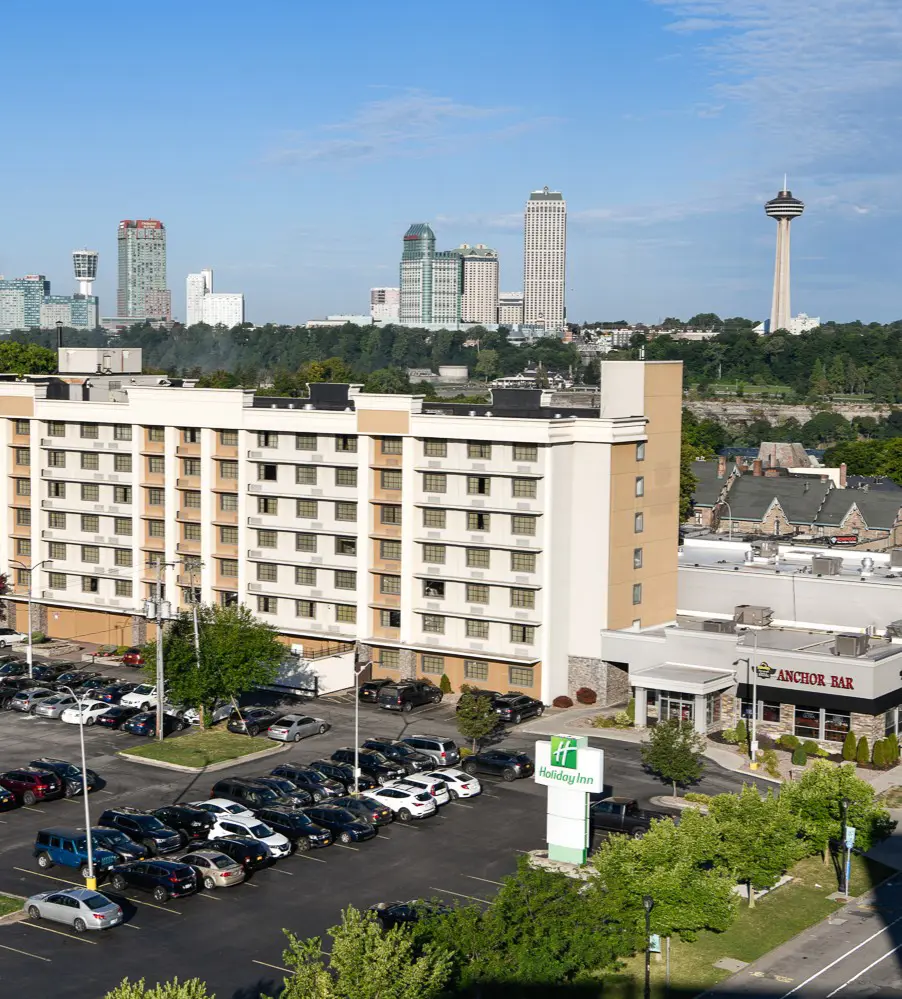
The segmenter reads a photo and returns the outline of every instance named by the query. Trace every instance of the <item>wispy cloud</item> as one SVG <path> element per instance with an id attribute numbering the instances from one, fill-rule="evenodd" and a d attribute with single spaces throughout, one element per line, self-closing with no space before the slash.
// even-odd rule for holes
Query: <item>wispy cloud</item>
<path id="1" fill-rule="evenodd" d="M 266 158 L 268 162 L 283 165 L 323 162 L 341 162 L 380 159 L 392 157 L 433 155 L 458 147 L 465 142 L 469 144 L 501 141 L 548 124 L 554 120 L 546 117 L 525 117 L 522 110 L 503 106 L 483 106 L 458 102 L 450 97 L 434 95 L 420 90 L 410 90 L 387 98 L 366 103 L 350 118 L 309 131 L 289 134 L 281 148 L 270 151 Z"/>

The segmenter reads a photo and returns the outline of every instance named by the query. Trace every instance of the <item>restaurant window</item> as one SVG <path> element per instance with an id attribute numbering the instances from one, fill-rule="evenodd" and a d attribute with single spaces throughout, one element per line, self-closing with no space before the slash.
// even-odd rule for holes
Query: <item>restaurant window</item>
<path id="1" fill-rule="evenodd" d="M 758 710 L 757 715 L 759 721 L 780 722 L 780 702 L 774 702 L 759 699 L 757 703 Z M 748 699 L 741 699 L 740 706 L 741 717 L 749 720 L 752 716 L 752 701 Z"/>
<path id="2" fill-rule="evenodd" d="M 470 680 L 480 680 L 484 681 L 488 679 L 488 663 L 478 660 L 466 659 L 464 662 L 464 678 Z"/>
<path id="3" fill-rule="evenodd" d="M 706 702 L 706 724 L 709 728 L 720 722 L 721 716 L 721 695 L 718 693 L 706 694 L 705 700 Z"/>
<path id="4" fill-rule="evenodd" d="M 794 734 L 798 737 L 804 739 L 818 740 L 820 736 L 820 708 L 796 706 L 794 720 Z"/>
<path id="5" fill-rule="evenodd" d="M 694 721 L 694 695 L 668 691 L 659 691 L 659 721 L 673 720 L 681 721 Z"/>
<path id="6" fill-rule="evenodd" d="M 824 715 L 824 740 L 834 742 L 843 742 L 851 729 L 851 717 L 850 713 L 832 710 L 825 710 Z"/>

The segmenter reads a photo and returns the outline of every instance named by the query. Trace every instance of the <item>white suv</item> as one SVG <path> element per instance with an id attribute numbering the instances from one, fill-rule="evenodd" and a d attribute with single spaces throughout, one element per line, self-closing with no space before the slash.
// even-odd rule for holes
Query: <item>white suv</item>
<path id="1" fill-rule="evenodd" d="M 438 806 L 446 805 L 451 799 L 448 786 L 443 778 L 421 773 L 415 773 L 392 782 L 388 786 L 404 789 L 424 791 L 430 795 Z"/>
<path id="2" fill-rule="evenodd" d="M 285 857 L 291 853 L 291 843 L 285 836 L 275 831 L 256 817 L 247 817 L 239 815 L 220 815 L 215 817 L 215 821 L 208 833 L 208 838 L 213 839 L 221 837 L 236 836 L 249 837 L 265 843 L 269 848 L 274 858 Z"/>
<path id="3" fill-rule="evenodd" d="M 420 777 L 434 777 L 444 781 L 447 785 L 451 799 L 466 798 L 478 796 L 482 790 L 480 782 L 476 777 L 456 768 L 448 768 L 441 771 L 426 772 L 415 776 Z"/>
<path id="4" fill-rule="evenodd" d="M 123 706 L 128 707 L 137 707 L 144 711 L 156 706 L 157 700 L 157 689 L 155 685 L 147 684 L 139 684 L 135 689 L 123 695 L 119 703 Z"/>
<path id="5" fill-rule="evenodd" d="M 243 805 L 224 798 L 213 798 L 189 803 L 190 806 L 207 811 L 218 817 L 232 817 L 253 818 L 253 813 Z"/>
<path id="6" fill-rule="evenodd" d="M 426 791 L 418 788 L 389 785 L 367 792 L 367 796 L 375 799 L 390 808 L 399 820 L 404 822 L 414 819 L 422 819 L 434 814 L 437 810 L 435 799 Z"/>

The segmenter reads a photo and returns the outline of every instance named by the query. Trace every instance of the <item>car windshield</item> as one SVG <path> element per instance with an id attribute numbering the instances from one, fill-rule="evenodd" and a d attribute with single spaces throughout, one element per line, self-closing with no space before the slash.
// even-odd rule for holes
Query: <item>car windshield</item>
<path id="1" fill-rule="evenodd" d="M 252 827 L 249 827 L 249 831 L 254 837 L 261 838 L 265 838 L 273 835 L 273 831 L 268 827 L 261 823 L 259 823 Z"/>
<path id="2" fill-rule="evenodd" d="M 393 752 L 400 756 L 409 756 L 414 755 L 415 751 L 409 747 L 405 745 L 396 745 L 392 747 Z"/>
<path id="3" fill-rule="evenodd" d="M 527 763 L 531 761 L 528 755 L 524 753 L 519 753 L 517 754 L 512 754 L 512 758 L 519 763 Z"/>
<path id="4" fill-rule="evenodd" d="M 81 771 L 77 769 L 74 765 L 64 762 L 60 763 L 54 763 L 42 764 L 51 767 L 60 775 L 68 777 L 81 777 Z"/>
<path id="5" fill-rule="evenodd" d="M 61 696 L 55 696 L 47 699 L 47 705 L 54 705 L 64 703 L 68 699 Z"/>
<path id="6" fill-rule="evenodd" d="M 82 902 L 91 910 L 98 910 L 109 906 L 112 903 L 107 898 L 99 894 L 92 894 L 82 898 Z"/>
<path id="7" fill-rule="evenodd" d="M 153 816 L 137 816 L 136 820 L 143 829 L 147 831 L 157 831 L 164 830 L 165 826 L 160 820 Z"/>
<path id="8" fill-rule="evenodd" d="M 219 855 L 213 859 L 213 862 L 216 867 L 221 870 L 234 866 L 234 861 L 226 855 Z"/>
<path id="9" fill-rule="evenodd" d="M 226 811 L 232 814 L 239 814 L 245 811 L 244 807 L 236 803 L 229 803 L 228 805 L 222 806 Z"/>
<path id="10" fill-rule="evenodd" d="M 129 838 L 119 831 L 107 831 L 109 832 L 96 833 L 92 834 L 92 841 L 101 845 L 105 845 L 114 846 L 127 844 Z"/>
<path id="11" fill-rule="evenodd" d="M 275 777 L 266 778 L 268 784 L 270 783 L 284 792 L 289 794 L 297 790 L 295 785 L 287 779 Z"/>
<path id="12" fill-rule="evenodd" d="M 133 692 L 141 695 L 148 694 L 152 693 L 153 689 L 152 685 L 146 684 L 140 684 L 135 688 Z"/>

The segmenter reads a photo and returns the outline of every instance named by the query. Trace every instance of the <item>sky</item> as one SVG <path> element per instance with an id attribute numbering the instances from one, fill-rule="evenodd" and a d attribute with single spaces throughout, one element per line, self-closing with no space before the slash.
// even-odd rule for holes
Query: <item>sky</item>
<path id="1" fill-rule="evenodd" d="M 3 84 L 0 274 L 46 273 L 57 294 L 74 290 L 70 251 L 85 246 L 99 251 L 101 313 L 115 312 L 116 228 L 122 218 L 157 218 L 166 224 L 174 316 L 185 318 L 185 275 L 212 266 L 215 290 L 245 292 L 248 321 L 293 323 L 334 313 L 367 313 L 370 286 L 397 285 L 402 235 L 411 222 L 431 222 L 439 249 L 482 242 L 499 250 L 502 291 L 522 287 L 522 213 L 529 191 L 546 186 L 564 193 L 568 207 L 567 319 L 651 322 L 703 312 L 762 318 L 769 312 L 776 227 L 761 206 L 781 188 L 784 174 L 807 210 L 792 226 L 793 310 L 840 321 L 891 321 L 902 316 L 900 297 L 902 181 L 902 2 L 891 0 L 487 0 L 480 4 L 288 0 L 207 3 L 44 0 L 38 21 L 28 0 L 5 0 Z"/>

